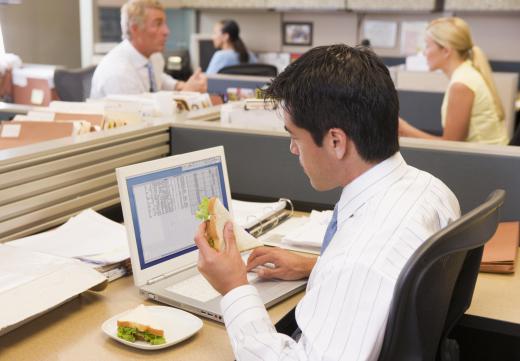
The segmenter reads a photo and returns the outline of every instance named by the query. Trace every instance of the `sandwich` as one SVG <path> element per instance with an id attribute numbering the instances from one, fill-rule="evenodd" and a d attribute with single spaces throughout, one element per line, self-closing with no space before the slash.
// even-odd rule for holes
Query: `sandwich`
<path id="1" fill-rule="evenodd" d="M 209 245 L 217 251 L 223 251 L 225 248 L 225 241 L 223 235 L 224 226 L 229 221 L 231 221 L 233 225 L 233 229 L 238 249 L 240 252 L 264 245 L 245 230 L 233 220 L 229 212 L 217 197 L 208 198 L 204 197 L 199 206 L 199 209 L 196 213 L 196 217 L 201 220 L 207 222 L 206 235 Z"/>
<path id="2" fill-rule="evenodd" d="M 153 345 L 157 345 L 164 344 L 166 341 L 164 337 L 164 331 L 159 321 L 155 319 L 154 315 L 149 313 L 144 305 L 139 305 L 138 307 L 130 311 L 117 320 L 117 336 L 127 341 L 134 342 L 137 340 L 143 340 Z"/>

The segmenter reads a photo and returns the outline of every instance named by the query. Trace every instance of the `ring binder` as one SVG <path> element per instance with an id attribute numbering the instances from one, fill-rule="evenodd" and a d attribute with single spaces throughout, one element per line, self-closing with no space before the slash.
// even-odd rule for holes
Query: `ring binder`
<path id="1" fill-rule="evenodd" d="M 294 213 L 294 207 L 292 201 L 286 198 L 280 198 L 279 202 L 283 201 L 286 205 L 285 207 L 271 215 L 265 219 L 261 220 L 256 217 L 258 219 L 258 223 L 246 229 L 249 233 L 255 237 L 259 236 L 271 229 L 275 227 L 287 219 L 291 217 Z M 247 217 L 249 220 L 250 216 Z M 289 209 L 286 207 L 289 206 Z"/>

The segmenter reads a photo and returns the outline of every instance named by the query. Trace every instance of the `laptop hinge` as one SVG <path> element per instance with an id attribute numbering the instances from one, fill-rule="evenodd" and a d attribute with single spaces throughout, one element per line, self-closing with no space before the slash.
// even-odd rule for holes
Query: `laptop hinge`
<path id="1" fill-rule="evenodd" d="M 153 278 L 147 281 L 146 284 L 149 285 L 153 284 L 162 280 L 170 277 L 186 270 L 193 267 L 193 265 L 188 265 L 180 269 L 178 269 L 174 271 L 168 272 Z"/>

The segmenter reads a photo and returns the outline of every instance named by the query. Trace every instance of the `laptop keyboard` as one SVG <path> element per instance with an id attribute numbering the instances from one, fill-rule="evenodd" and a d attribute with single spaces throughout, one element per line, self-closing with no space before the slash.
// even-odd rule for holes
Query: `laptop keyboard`
<path id="1" fill-rule="evenodd" d="M 165 288 L 167 291 L 181 295 L 185 297 L 191 298 L 201 302 L 207 302 L 221 295 L 217 292 L 201 274 L 197 274 L 177 283 Z M 254 272 L 247 272 L 248 283 L 253 283 L 259 276 Z M 246 262 L 248 254 L 241 255 Z"/>
<path id="2" fill-rule="evenodd" d="M 201 302 L 206 302 L 221 295 L 209 284 L 209 283 L 202 275 L 198 274 L 198 275 L 193 276 L 166 288 L 167 291 L 181 295 L 185 297 L 191 298 Z"/>

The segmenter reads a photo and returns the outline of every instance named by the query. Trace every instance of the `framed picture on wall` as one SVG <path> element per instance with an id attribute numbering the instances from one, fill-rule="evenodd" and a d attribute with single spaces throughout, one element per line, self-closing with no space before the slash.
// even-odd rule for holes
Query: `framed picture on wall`
<path id="1" fill-rule="evenodd" d="M 282 27 L 283 45 L 310 46 L 312 45 L 313 37 L 313 22 L 283 22 Z"/>

